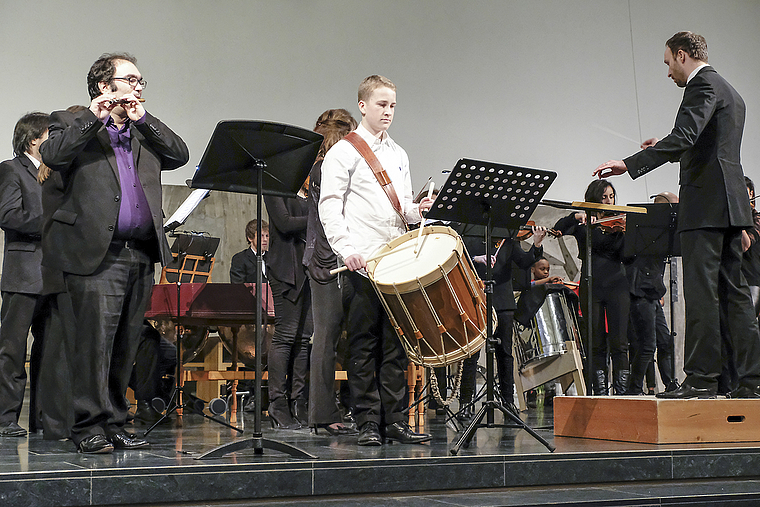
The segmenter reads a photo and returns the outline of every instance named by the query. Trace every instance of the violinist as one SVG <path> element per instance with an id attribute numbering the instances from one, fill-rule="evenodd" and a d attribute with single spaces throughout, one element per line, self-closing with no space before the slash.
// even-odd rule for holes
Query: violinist
<path id="1" fill-rule="evenodd" d="M 629 386 L 625 395 L 643 395 L 643 381 L 653 363 L 655 350 L 657 350 L 657 362 L 666 392 L 671 392 L 679 387 L 672 370 L 673 337 L 667 328 L 662 307 L 661 300 L 667 291 L 663 281 L 666 259 L 649 256 L 634 256 L 626 266 L 626 273 L 629 281 L 630 297 L 630 315 L 628 333 L 629 340 L 630 372 Z M 678 197 L 670 192 L 662 192 L 654 197 L 654 202 L 673 204 L 678 203 Z M 658 332 L 658 319 L 661 323 Z"/>
<path id="2" fill-rule="evenodd" d="M 607 357 L 608 347 L 612 362 L 612 383 L 615 394 L 623 394 L 627 388 L 629 373 L 627 331 L 630 300 L 627 281 L 623 264 L 624 221 L 619 221 L 613 228 L 605 225 L 605 213 L 597 213 L 591 216 L 592 222 L 600 224 L 592 230 L 593 295 L 592 306 L 593 321 L 592 325 L 593 347 L 592 351 L 594 370 L 591 374 L 594 395 L 607 395 Z M 574 212 L 556 222 L 554 229 L 565 235 L 573 235 L 578 243 L 579 257 L 582 261 L 582 280 L 586 280 L 586 214 L 582 212 Z M 615 205 L 615 188 L 606 179 L 592 181 L 587 188 L 584 201 L 604 204 Z M 581 285 L 581 299 L 585 300 L 587 288 Z M 605 313 L 608 330 L 605 335 Z"/>

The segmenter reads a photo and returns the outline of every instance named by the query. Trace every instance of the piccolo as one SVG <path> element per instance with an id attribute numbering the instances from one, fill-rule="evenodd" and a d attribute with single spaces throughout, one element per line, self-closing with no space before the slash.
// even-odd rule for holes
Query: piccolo
<path id="1" fill-rule="evenodd" d="M 113 107 L 113 106 L 126 104 L 130 102 L 130 100 L 125 98 L 121 98 L 117 99 L 113 99 L 107 102 L 107 107 Z M 145 102 L 144 98 L 141 97 L 136 99 L 140 102 Z"/>

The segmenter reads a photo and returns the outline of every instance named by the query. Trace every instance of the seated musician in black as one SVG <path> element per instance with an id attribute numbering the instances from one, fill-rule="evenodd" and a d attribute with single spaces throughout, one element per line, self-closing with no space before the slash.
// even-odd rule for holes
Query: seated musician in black
<path id="1" fill-rule="evenodd" d="M 257 254 L 256 250 L 257 242 L 257 234 L 258 220 L 255 219 L 248 222 L 245 232 L 249 247 L 233 256 L 231 261 L 230 272 L 230 283 L 256 283 L 256 272 Z M 262 221 L 262 236 L 261 241 L 262 255 L 265 262 L 268 248 L 269 238 L 269 225 L 266 221 Z M 266 283 L 266 269 L 263 265 L 262 282 Z"/>

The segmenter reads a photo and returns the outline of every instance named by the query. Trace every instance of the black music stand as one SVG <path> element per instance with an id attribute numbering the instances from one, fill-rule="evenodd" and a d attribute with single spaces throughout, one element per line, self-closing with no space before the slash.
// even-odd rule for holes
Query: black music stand
<path id="1" fill-rule="evenodd" d="M 262 259 L 261 238 L 262 194 L 295 197 L 309 173 L 323 140 L 321 135 L 306 129 L 289 125 L 263 121 L 239 120 L 235 121 L 222 121 L 218 123 L 191 183 L 191 187 L 252 194 L 257 194 L 257 268 L 256 294 L 262 294 Z M 317 457 L 286 443 L 263 438 L 261 428 L 261 388 L 262 366 L 261 354 L 262 346 L 262 309 L 260 304 L 256 304 L 255 410 L 253 438 L 229 442 L 195 458 L 202 459 L 221 457 L 228 453 L 253 447 L 255 454 L 263 454 L 264 448 L 274 449 L 296 458 L 313 459 Z"/>
<path id="2" fill-rule="evenodd" d="M 491 257 L 491 237 L 494 225 L 515 230 L 526 223 L 556 177 L 556 173 L 552 172 L 468 159 L 459 159 L 426 217 L 483 226 L 487 260 Z M 456 440 L 449 452 L 455 456 L 463 445 L 467 446 L 478 428 L 513 427 L 524 429 L 553 453 L 555 448 L 494 397 L 495 380 L 493 363 L 496 340 L 493 336 L 492 301 L 494 282 L 491 278 L 491 263 L 486 261 L 486 280 L 484 280 L 486 297 L 486 361 L 487 379 L 486 400 L 463 433 Z M 514 425 L 495 424 L 494 409 L 502 411 L 505 420 L 510 419 Z M 486 424 L 480 423 L 487 416 Z"/>
<path id="3" fill-rule="evenodd" d="M 630 205 L 646 208 L 648 213 L 644 215 L 631 214 L 628 218 L 624 246 L 624 255 L 628 257 L 632 255 L 654 257 L 667 262 L 670 274 L 669 279 L 670 334 L 674 341 L 676 336 L 674 308 L 677 297 L 677 286 L 676 273 L 672 261 L 673 257 L 681 257 L 680 236 L 677 232 L 678 203 L 645 203 Z M 675 352 L 671 357 L 671 370 L 675 376 Z"/>

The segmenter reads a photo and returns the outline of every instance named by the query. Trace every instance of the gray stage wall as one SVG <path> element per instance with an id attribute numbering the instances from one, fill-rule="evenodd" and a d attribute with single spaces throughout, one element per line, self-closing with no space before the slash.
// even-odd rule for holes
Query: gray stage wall
<path id="1" fill-rule="evenodd" d="M 181 134 L 191 149 L 188 167 L 165 174 L 164 183 L 183 184 L 199 161 L 216 123 L 223 119 L 256 119 L 276 121 L 312 128 L 316 117 L 327 108 L 346 107 L 357 115 L 356 90 L 360 80 L 373 72 L 388 76 L 399 86 L 398 107 L 391 134 L 410 154 L 414 186 L 420 189 L 429 175 L 442 185 L 442 171 L 464 157 L 559 171 L 559 177 L 547 197 L 565 200 L 579 200 L 598 163 L 632 154 L 640 140 L 669 133 L 682 92 L 667 77 L 663 61 L 664 41 L 678 30 L 689 29 L 707 36 L 711 63 L 740 91 L 748 104 L 743 157 L 748 175 L 760 178 L 759 86 L 760 2 L 752 0 L 475 0 L 466 2 L 449 0 L 178 0 L 117 2 L 106 0 L 1 0 L 0 5 L 0 38 L 3 75 L 0 85 L 4 105 L 0 125 L 0 157 L 11 157 L 11 130 L 18 117 L 30 110 L 48 111 L 89 102 L 84 79 L 91 63 L 104 51 L 126 50 L 136 55 L 141 72 L 148 81 L 145 107 Z M 633 183 L 627 176 L 616 178 L 620 203 L 640 202 L 658 191 L 677 188 L 677 169 L 671 164 Z"/>

